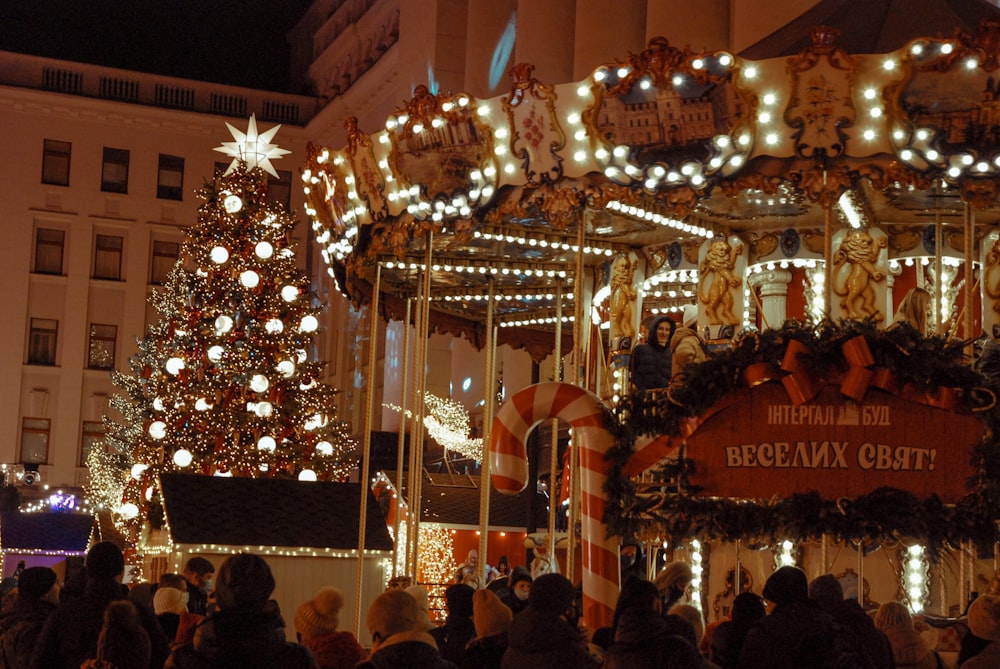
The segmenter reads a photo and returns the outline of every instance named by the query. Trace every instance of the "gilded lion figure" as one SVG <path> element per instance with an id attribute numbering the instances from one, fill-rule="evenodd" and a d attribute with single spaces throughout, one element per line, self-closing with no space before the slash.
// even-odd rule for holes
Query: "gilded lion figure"
<path id="1" fill-rule="evenodd" d="M 634 307 L 637 297 L 637 293 L 633 285 L 633 279 L 636 268 L 636 263 L 631 262 L 627 255 L 620 255 L 615 258 L 611 268 L 610 289 L 611 334 L 613 340 L 623 337 L 633 341 L 636 334 L 634 326 Z"/>
<path id="2" fill-rule="evenodd" d="M 699 267 L 700 288 L 699 299 L 704 306 L 708 325 L 738 325 L 741 321 L 733 311 L 735 303 L 732 290 L 740 285 L 740 280 L 735 274 L 736 259 L 743 253 L 743 245 L 732 246 L 723 238 L 712 242 Z"/>
<path id="3" fill-rule="evenodd" d="M 887 246 L 887 240 L 883 237 L 876 240 L 866 229 L 857 229 L 851 231 L 845 236 L 833 258 L 834 266 L 832 290 L 841 298 L 840 306 L 847 318 L 863 320 L 869 318 L 879 321 L 884 320 L 884 314 L 876 305 L 877 298 L 874 284 L 885 280 L 885 275 L 876 265 L 880 251 Z M 845 264 L 848 268 L 847 275 L 842 283 L 837 280 Z"/>

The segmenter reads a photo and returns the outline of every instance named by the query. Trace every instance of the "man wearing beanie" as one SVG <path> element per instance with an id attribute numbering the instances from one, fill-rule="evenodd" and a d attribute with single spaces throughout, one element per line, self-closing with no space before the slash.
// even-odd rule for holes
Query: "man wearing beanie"
<path id="1" fill-rule="evenodd" d="M 47 567 L 32 567 L 24 570 L 18 578 L 16 599 L 12 608 L 0 618 L 0 666 L 12 669 L 29 667 L 34 646 L 48 616 L 55 610 L 59 591 L 56 572 Z"/>
<path id="2" fill-rule="evenodd" d="M 834 660 L 833 619 L 825 613 L 808 597 L 808 582 L 805 573 L 797 567 L 783 566 L 771 575 L 765 583 L 762 593 L 763 597 L 774 604 L 773 611 L 749 631 L 741 651 L 739 666 L 743 669 L 789 669 L 801 667 L 823 667 Z"/>
<path id="3" fill-rule="evenodd" d="M 466 647 L 464 666 L 480 669 L 499 669 L 508 644 L 508 635 L 513 617 L 511 610 L 499 599 L 495 593 L 487 589 L 476 590 L 473 596 L 473 614 L 476 636 Z"/>
<path id="4" fill-rule="evenodd" d="M 476 636 L 476 632 L 473 621 L 473 596 L 476 590 L 464 583 L 450 585 L 445 591 L 445 597 L 448 613 L 444 625 L 431 630 L 430 634 L 434 637 L 442 657 L 458 665 L 462 664 L 467 644 Z"/>
<path id="5" fill-rule="evenodd" d="M 276 585 L 270 568 L 262 557 L 247 553 L 239 553 L 226 558 L 217 573 L 216 596 L 218 610 L 211 612 L 197 628 L 192 642 L 176 648 L 165 665 L 172 669 L 200 669 L 208 667 L 239 667 L 243 669 L 316 669 L 317 665 L 311 652 L 299 644 L 286 641 L 282 616 L 271 596 Z"/>
<path id="6" fill-rule="evenodd" d="M 104 613 L 109 603 L 127 599 L 121 582 L 124 572 L 125 561 L 121 549 L 111 542 L 100 542 L 91 547 L 85 560 L 86 582 L 81 596 L 63 601 L 46 621 L 33 653 L 31 665 L 32 669 L 78 669 L 83 662 L 96 657 L 98 641 L 104 622 Z M 162 667 L 169 652 L 168 641 L 152 610 L 141 606 L 138 610 L 139 623 L 149 636 L 151 652 L 148 666 L 154 669 Z"/>
<path id="7" fill-rule="evenodd" d="M 455 664 L 441 657 L 433 637 L 421 628 L 419 610 L 416 600 L 404 590 L 393 589 L 380 594 L 369 607 L 367 614 L 367 626 L 372 637 L 371 655 L 368 660 L 357 665 L 357 669 L 394 669 L 401 666 L 410 669 L 457 669 Z"/>
<path id="8" fill-rule="evenodd" d="M 343 605 L 343 599 L 340 591 L 332 587 L 324 587 L 319 590 L 313 598 L 301 604 L 295 612 L 294 621 L 299 642 L 313 653 L 320 669 L 352 669 L 363 657 L 363 652 L 354 635 L 346 631 L 338 631 L 339 613 Z"/>
<path id="9" fill-rule="evenodd" d="M 543 574 L 533 581 L 529 597 L 529 606 L 514 618 L 509 635 L 508 646 L 501 665 L 503 669 L 589 669 L 600 665 L 586 649 L 583 636 L 578 627 L 579 614 L 576 604 L 576 592 L 571 582 L 560 574 Z"/>

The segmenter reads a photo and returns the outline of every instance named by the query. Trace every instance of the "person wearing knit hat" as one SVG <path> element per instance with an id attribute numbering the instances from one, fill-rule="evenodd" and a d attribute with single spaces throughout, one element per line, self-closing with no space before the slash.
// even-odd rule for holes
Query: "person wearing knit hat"
<path id="1" fill-rule="evenodd" d="M 411 595 L 418 604 L 420 618 L 419 623 L 420 630 L 428 631 L 432 630 L 438 626 L 431 621 L 429 615 L 429 598 L 426 589 L 419 585 L 412 585 L 405 588 L 404 591 Z"/>
<path id="2" fill-rule="evenodd" d="M 960 666 L 964 669 L 992 669 L 1000 666 L 1000 579 L 994 578 L 991 583 L 988 591 L 982 594 L 971 603 L 968 610 L 968 624 L 971 635 L 988 643 L 973 655 L 964 660 Z"/>
<path id="3" fill-rule="evenodd" d="M 476 636 L 468 645 L 466 649 L 464 666 L 486 669 L 499 669 L 508 644 L 508 634 L 513 618 L 513 613 L 491 590 L 477 590 L 473 597 L 473 605 Z"/>
<path id="4" fill-rule="evenodd" d="M 676 329 L 669 345 L 671 350 L 671 368 L 672 382 L 676 382 L 683 377 L 682 373 L 686 365 L 704 361 L 707 357 L 705 345 L 697 331 L 698 309 L 696 305 L 685 305 L 683 315 L 683 324 Z"/>
<path id="5" fill-rule="evenodd" d="M 679 601 L 685 594 L 694 576 L 691 565 L 682 561 L 676 561 L 668 564 L 659 572 L 653 581 L 662 596 L 662 611 L 665 616 L 671 606 Z"/>
<path id="6" fill-rule="evenodd" d="M 515 615 L 521 612 L 528 606 L 528 602 L 533 579 L 530 573 L 525 567 L 519 565 L 514 567 L 508 580 L 508 595 L 504 601 L 509 607 Z"/>
<path id="7" fill-rule="evenodd" d="M 466 646 L 476 635 L 473 619 L 473 596 L 476 590 L 464 583 L 450 585 L 445 591 L 445 599 L 448 612 L 444 625 L 431 630 L 430 634 L 435 640 L 442 657 L 456 664 L 461 665 L 464 657 Z"/>
<path id="8" fill-rule="evenodd" d="M 356 638 L 350 632 L 337 630 L 339 623 L 339 613 L 343 605 L 343 595 L 335 588 L 327 586 L 320 589 L 313 598 L 301 604 L 295 612 L 294 621 L 299 642 L 313 652 L 320 669 L 352 669 L 363 657 L 363 652 Z"/>
<path id="9" fill-rule="evenodd" d="M 29 567 L 19 575 L 14 603 L 0 618 L 0 658 L 6 659 L 6 663 L 0 666 L 13 667 L 28 667 L 35 644 L 48 616 L 55 610 L 59 592 L 56 572 L 47 567 Z"/>
<path id="10" fill-rule="evenodd" d="M 543 574 L 533 581 L 529 598 L 530 605 L 514 617 L 508 636 L 508 647 L 501 665 L 502 669 L 528 669 L 536 667 L 572 667 L 576 669 L 586 669 L 599 666 L 598 661 L 588 652 L 583 635 L 577 626 L 579 615 L 576 603 L 576 591 L 571 582 L 560 574 Z"/>
<path id="11" fill-rule="evenodd" d="M 915 627 L 910 613 L 907 607 L 899 602 L 891 601 L 881 605 L 874 617 L 874 625 L 887 636 L 891 646 L 895 665 L 899 669 L 934 669 L 940 665 L 938 655 Z"/>
<path id="12" fill-rule="evenodd" d="M 775 605 L 771 613 L 751 628 L 746 637 L 740 653 L 739 666 L 743 669 L 771 669 L 775 667 L 814 667 L 827 666 L 836 656 L 833 619 L 808 598 L 808 579 L 800 568 L 792 566 L 783 566 L 773 573 L 767 580 L 762 591 L 763 597 Z"/>
<path id="13" fill-rule="evenodd" d="M 841 656 L 849 655 L 860 660 L 864 666 L 876 669 L 893 667 L 893 657 L 891 645 L 886 635 L 875 626 L 872 617 L 868 615 L 855 598 L 845 599 L 842 586 L 839 580 L 831 574 L 823 574 L 809 583 L 809 597 L 814 600 L 821 609 L 834 619 L 835 644 Z"/>
<path id="14" fill-rule="evenodd" d="M 147 669 L 150 663 L 151 645 L 149 635 L 140 624 L 138 610 L 131 601 L 122 600 L 110 603 L 104 613 L 104 621 L 98 641 L 96 658 L 87 661 L 81 665 L 81 669 Z"/>
<path id="15" fill-rule="evenodd" d="M 63 599 L 47 620 L 35 645 L 30 666 L 34 667 L 78 669 L 85 660 L 97 657 L 98 640 L 105 621 L 104 612 L 112 602 L 125 601 L 128 593 L 122 584 L 125 561 L 121 549 L 112 542 L 99 542 L 89 549 L 85 560 L 86 580 L 79 595 Z M 138 623 L 147 635 L 150 645 L 150 666 L 162 666 L 170 651 L 169 641 L 151 609 L 147 607 L 138 607 Z"/>
<path id="16" fill-rule="evenodd" d="M 315 669 L 317 665 L 312 653 L 300 644 L 286 641 L 283 619 L 276 603 L 270 597 L 276 586 L 271 569 L 261 556 L 248 553 L 238 553 L 228 557 L 218 570 L 216 590 L 218 609 L 211 612 L 197 627 L 191 642 L 175 648 L 166 665 L 171 669 L 189 669 L 210 666 L 271 667 L 286 669 Z"/>
<path id="17" fill-rule="evenodd" d="M 425 631 L 420 628 L 419 608 L 415 599 L 404 590 L 392 589 L 382 593 L 372 602 L 367 611 L 366 623 L 372 638 L 371 656 L 367 660 L 357 665 L 357 669 L 389 669 L 403 666 L 418 669 L 455 669 L 455 665 L 441 657 L 434 639 Z"/>
<path id="18" fill-rule="evenodd" d="M 160 586 L 156 590 L 153 597 L 153 610 L 169 641 L 173 643 L 176 637 L 181 615 L 187 612 L 188 593 L 177 588 Z"/>

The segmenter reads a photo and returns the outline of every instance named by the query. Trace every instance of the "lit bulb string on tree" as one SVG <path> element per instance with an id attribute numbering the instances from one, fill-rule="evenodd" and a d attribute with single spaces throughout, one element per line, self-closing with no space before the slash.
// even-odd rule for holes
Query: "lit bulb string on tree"
<path id="1" fill-rule="evenodd" d="M 250 477 L 294 477 L 325 480 L 346 480 L 353 465 L 350 454 L 356 449 L 347 426 L 334 415 L 337 390 L 319 381 L 324 363 L 309 359 L 321 309 L 305 274 L 295 266 L 290 234 L 294 222 L 280 206 L 267 202 L 264 172 L 240 162 L 198 192 L 204 203 L 199 209 L 198 224 L 188 231 L 178 262 L 150 300 L 161 318 L 149 326 L 129 362 L 132 375 L 115 372 L 113 379 L 122 392 L 112 397 L 111 406 L 122 419 L 107 421 L 108 467 L 120 467 L 120 455 L 127 454 L 132 471 L 126 470 L 119 502 L 112 505 L 133 546 L 138 541 L 139 526 L 155 504 L 155 478 L 165 470 Z M 103 486 L 116 488 L 102 476 Z M 102 499 L 115 491 L 103 491 Z"/>
<path id="2" fill-rule="evenodd" d="M 998 387 L 970 366 L 963 350 L 967 342 L 950 342 L 940 337 L 925 337 L 906 324 L 881 331 L 871 322 L 824 322 L 814 326 L 791 321 L 779 329 L 744 334 L 730 347 L 687 369 L 685 379 L 652 403 L 640 390 L 624 399 L 615 410 L 620 440 L 608 453 L 611 469 L 606 486 L 608 503 L 605 521 L 611 533 L 621 536 L 657 536 L 670 540 L 692 538 L 774 544 L 786 539 L 800 541 L 821 539 L 823 535 L 857 544 L 915 538 L 923 542 L 933 558 L 965 541 L 973 541 L 979 550 L 991 552 L 999 536 L 996 519 L 1000 517 L 1000 443 L 997 436 L 1000 411 L 996 401 Z M 688 482 L 696 463 L 685 454 L 683 442 L 706 418 L 729 405 L 756 383 L 796 376 L 802 383 L 841 385 L 841 393 L 864 393 L 864 388 L 850 387 L 852 370 L 867 361 L 874 382 L 908 399 L 973 413 L 984 423 L 984 434 L 971 455 L 975 474 L 966 481 L 968 492 L 956 505 L 947 505 L 934 495 L 921 499 L 906 490 L 883 487 L 853 498 L 828 499 L 813 491 L 772 499 L 736 499 L 701 496 Z M 624 473 L 637 445 L 663 435 L 679 445 L 678 458 L 663 461 L 653 472 L 662 485 L 642 485 Z M 797 382 L 791 379 L 784 385 L 794 391 Z"/>

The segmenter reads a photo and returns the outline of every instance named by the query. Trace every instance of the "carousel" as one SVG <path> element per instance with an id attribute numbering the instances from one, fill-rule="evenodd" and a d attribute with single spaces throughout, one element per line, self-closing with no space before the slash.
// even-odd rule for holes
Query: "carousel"
<path id="1" fill-rule="evenodd" d="M 570 490 L 567 573 L 583 581 L 585 622 L 592 628 L 609 623 L 619 584 L 619 543 L 640 541 L 651 572 L 665 560 L 684 560 L 695 566 L 695 599 L 710 621 L 726 616 L 737 592 L 759 588 L 777 565 L 798 564 L 812 577 L 831 572 L 866 606 L 898 598 L 928 616 L 954 617 L 997 570 L 1000 452 L 995 437 L 996 381 L 973 364 L 987 360 L 1000 333 L 1000 141 L 1000 22 L 985 20 L 975 31 L 915 38 L 887 53 L 847 53 L 835 28 L 815 26 L 808 46 L 790 56 L 753 61 L 730 53 L 681 50 L 659 37 L 619 62 L 600 64 L 581 82 L 539 82 L 530 63 L 514 66 L 509 93 L 489 100 L 421 88 L 373 134 L 347 118 L 348 143 L 338 148 L 311 145 L 302 172 L 308 214 L 336 285 L 357 307 L 369 310 L 372 341 L 386 319 L 413 325 L 415 369 L 426 369 L 429 333 L 462 336 L 486 352 L 485 388 L 497 388 L 495 352 L 503 344 L 557 360 L 553 379 L 516 392 L 499 407 L 493 392 L 486 395 L 481 524 L 489 526 L 488 481 L 500 492 L 517 493 L 527 486 L 527 435 L 543 420 L 567 423 L 573 433 L 567 465 L 552 455 L 550 482 L 564 475 Z M 633 390 L 628 360 L 652 317 L 664 315 L 691 326 L 708 352 L 706 361 L 685 368 L 665 389 Z M 422 377 L 403 380 L 413 444 L 422 444 Z M 418 534 L 411 529 L 397 565 L 406 574 L 417 574 Z M 409 489 L 419 489 L 420 447 L 396 471 L 410 471 Z M 912 318 L 894 318 L 902 302 L 923 294 Z M 367 436 L 376 400 L 368 398 Z"/>

